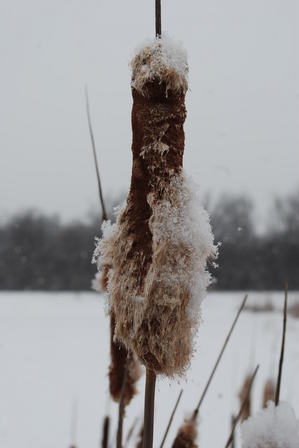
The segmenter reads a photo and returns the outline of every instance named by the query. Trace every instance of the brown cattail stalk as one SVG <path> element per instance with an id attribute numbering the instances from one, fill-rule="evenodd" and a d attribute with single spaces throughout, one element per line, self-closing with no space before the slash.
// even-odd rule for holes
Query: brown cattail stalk
<path id="1" fill-rule="evenodd" d="M 183 389 L 181 389 L 172 412 L 169 419 L 168 424 L 165 431 L 162 441 L 160 445 L 160 448 L 163 448 L 165 442 L 169 431 L 174 417 L 180 401 L 183 393 Z"/>
<path id="2" fill-rule="evenodd" d="M 248 297 L 248 295 L 246 294 L 239 309 L 235 318 L 228 333 L 221 350 L 216 361 L 203 392 L 200 398 L 197 406 L 194 411 L 193 415 L 193 419 L 196 419 L 201 405 L 205 397 L 212 380 L 220 362 L 224 352 L 226 348 L 234 329 L 241 313 L 244 308 L 245 305 Z"/>
<path id="3" fill-rule="evenodd" d="M 180 427 L 177 435 L 172 446 L 172 448 L 197 448 L 196 440 L 197 436 L 197 429 L 196 424 L 197 424 L 193 417 L 190 418 L 185 420 L 184 424 Z"/>
<path id="4" fill-rule="evenodd" d="M 155 372 L 149 369 L 146 369 L 146 381 L 145 392 L 144 415 L 144 425 L 143 444 L 143 448 L 152 448 L 153 444 L 154 415 L 155 393 L 156 376 Z"/>
<path id="5" fill-rule="evenodd" d="M 262 405 L 264 409 L 267 407 L 267 403 L 270 401 L 274 401 L 275 399 L 275 385 L 273 380 L 272 379 L 268 379 L 265 383 L 263 392 L 263 396 Z"/>
<path id="6" fill-rule="evenodd" d="M 240 420 L 246 406 L 246 402 L 250 393 L 253 383 L 259 368 L 258 364 L 254 372 L 248 385 L 248 387 L 242 404 L 241 404 L 239 412 L 236 417 L 233 423 L 231 433 L 229 437 L 225 446 L 225 448 L 227 448 L 231 445 L 234 435 L 235 429 L 239 421 Z"/>
<path id="7" fill-rule="evenodd" d="M 281 351 L 279 364 L 278 375 L 276 390 L 275 397 L 275 404 L 277 407 L 279 403 L 280 393 L 282 370 L 284 357 L 285 343 L 286 328 L 287 320 L 287 310 L 288 288 L 288 284 L 286 281 L 285 286 L 285 293 L 284 304 L 283 323 L 282 342 L 281 347 Z"/>
<path id="8" fill-rule="evenodd" d="M 162 33 L 161 16 L 161 0 L 155 0 L 155 19 L 156 37 L 161 37 Z"/>
<path id="9" fill-rule="evenodd" d="M 248 419 L 248 418 L 251 414 L 251 393 L 247 394 L 248 389 L 251 381 L 251 375 L 247 375 L 244 381 L 240 391 L 239 394 L 240 403 L 242 404 L 244 402 L 243 412 L 240 418 L 242 422 L 243 421 Z"/>
<path id="10" fill-rule="evenodd" d="M 125 365 L 125 370 L 123 378 L 123 382 L 122 387 L 120 400 L 119 405 L 118 423 L 117 436 L 117 448 L 122 448 L 122 441 L 123 427 L 123 423 L 125 404 L 125 400 L 126 388 L 128 376 L 128 359 Z"/>
<path id="11" fill-rule="evenodd" d="M 110 418 L 109 416 L 105 416 L 103 421 L 102 436 L 101 448 L 108 448 L 109 436 L 110 422 Z"/>

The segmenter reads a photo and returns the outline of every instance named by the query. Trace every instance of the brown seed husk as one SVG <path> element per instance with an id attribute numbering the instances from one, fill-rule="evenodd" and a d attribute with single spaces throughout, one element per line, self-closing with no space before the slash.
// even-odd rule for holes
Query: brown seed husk
<path id="1" fill-rule="evenodd" d="M 251 393 L 248 394 L 248 390 L 250 386 L 252 377 L 250 376 L 252 375 L 248 375 L 246 376 L 239 394 L 240 403 L 242 404 L 246 398 L 246 400 L 241 417 L 241 421 L 247 420 L 248 418 L 251 414 Z M 246 397 L 247 393 L 248 395 L 247 399 Z"/>
<path id="2" fill-rule="evenodd" d="M 172 448 L 198 448 L 198 445 L 196 443 L 197 434 L 196 419 L 191 418 L 189 419 L 185 419 L 185 420 L 184 424 L 180 427 L 177 435 L 172 446 Z"/>
<path id="3" fill-rule="evenodd" d="M 263 408 L 266 408 L 269 401 L 275 401 L 275 385 L 273 380 L 272 379 L 268 379 L 265 383 L 263 393 Z"/>
<path id="4" fill-rule="evenodd" d="M 110 318 L 110 337 L 111 363 L 109 369 L 109 377 L 110 393 L 113 399 L 118 402 L 120 401 L 125 374 L 126 364 L 128 367 L 128 371 L 125 391 L 124 400 L 124 404 L 128 405 L 137 392 L 136 384 L 141 374 L 141 370 L 138 362 L 135 358 L 133 354 L 129 353 L 125 346 L 121 343 L 115 340 L 114 334 L 115 330 L 115 317 L 112 311 Z"/>

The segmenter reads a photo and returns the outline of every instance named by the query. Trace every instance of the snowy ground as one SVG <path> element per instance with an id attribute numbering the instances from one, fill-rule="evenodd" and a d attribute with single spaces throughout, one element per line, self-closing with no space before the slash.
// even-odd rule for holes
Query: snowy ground
<path id="1" fill-rule="evenodd" d="M 110 412 L 114 420 L 112 431 L 114 435 L 117 407 L 109 402 L 107 391 L 108 342 L 109 338 L 108 321 L 104 314 L 103 299 L 94 293 L 75 294 L 25 293 L 11 293 L 1 292 L 0 297 L 0 448 L 68 448 L 71 441 L 71 414 L 77 415 L 75 436 L 78 448 L 94 448 L 99 447 L 101 421 L 105 413 Z M 254 390 L 254 410 L 260 407 L 263 382 L 271 375 L 276 375 L 278 361 L 282 322 L 281 312 L 251 313 L 247 311 L 242 315 L 200 412 L 199 440 L 201 448 L 222 448 L 225 444 L 229 431 L 231 413 L 239 408 L 237 394 L 246 373 L 254 369 L 257 362 L 261 364 Z M 210 293 L 202 305 L 203 319 L 197 341 L 197 351 L 185 382 L 159 380 L 157 387 L 156 410 L 155 447 L 159 446 L 172 407 L 182 386 L 184 393 L 166 447 L 170 446 L 177 428 L 186 413 L 194 408 L 237 309 L 243 297 L 244 293 Z M 299 386 L 297 378 L 299 367 L 299 320 L 289 316 L 281 398 L 290 401 L 299 418 Z M 250 293 L 248 304 L 272 301 L 278 310 L 282 309 L 283 293 Z M 137 433 L 142 415 L 142 394 L 140 393 L 134 400 L 127 413 L 125 424 L 125 433 L 134 419 L 139 418 Z M 290 302 L 299 301 L 299 293 L 289 293 Z M 143 377 L 139 384 L 139 390 L 143 391 L 144 381 Z"/>

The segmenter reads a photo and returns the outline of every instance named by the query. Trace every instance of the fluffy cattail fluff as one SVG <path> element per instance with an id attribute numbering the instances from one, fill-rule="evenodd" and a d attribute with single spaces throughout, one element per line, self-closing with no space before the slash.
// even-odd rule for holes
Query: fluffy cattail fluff
<path id="1" fill-rule="evenodd" d="M 124 404 L 128 405 L 137 392 L 136 388 L 136 384 L 141 374 L 141 370 L 137 360 L 133 354 L 129 352 L 121 342 L 115 341 L 114 333 L 115 329 L 115 317 L 113 312 L 111 312 L 110 321 L 110 349 L 111 361 L 109 369 L 109 379 L 110 393 L 113 399 L 118 402 L 121 400 L 122 390 L 125 374 L 125 369 L 128 369 L 125 389 Z"/>
<path id="2" fill-rule="evenodd" d="M 184 145 L 185 98 L 188 68 L 184 50 L 176 46 L 168 39 L 157 39 L 141 48 L 132 61 L 132 86 L 133 104 L 132 117 L 133 139 L 132 147 L 133 159 L 131 186 L 125 207 L 119 212 L 116 224 L 112 225 L 105 223 L 103 227 L 103 237 L 96 248 L 95 255 L 99 269 L 108 280 L 107 285 L 111 309 L 116 318 L 115 336 L 129 349 L 136 353 L 148 369 L 171 376 L 183 373 L 192 355 L 192 337 L 199 318 L 199 306 L 210 280 L 210 276 L 206 269 L 207 259 L 216 255 L 208 215 L 198 204 L 196 196 L 182 169 Z"/>
<path id="3" fill-rule="evenodd" d="M 242 448 L 299 448 L 299 423 L 295 416 L 294 411 L 288 403 L 282 402 L 276 407 L 273 402 L 268 402 L 267 408 L 260 411 L 255 416 L 251 417 L 246 421 L 242 423 L 241 429 L 242 441 Z"/>
<path id="4" fill-rule="evenodd" d="M 268 379 L 265 383 L 263 393 L 263 408 L 266 408 L 268 402 L 270 401 L 274 401 L 275 399 L 275 385 L 273 380 L 272 379 Z"/>
<path id="5" fill-rule="evenodd" d="M 248 390 L 250 386 L 252 378 L 252 375 L 247 375 L 245 378 L 244 382 L 240 391 L 239 394 L 240 403 L 243 404 L 244 400 L 245 400 L 243 411 L 241 417 L 241 421 L 247 420 L 248 418 L 251 414 L 251 390 L 248 394 Z M 246 397 L 247 393 L 248 395 L 247 398 Z"/>
<path id="6" fill-rule="evenodd" d="M 197 434 L 196 419 L 192 418 L 188 419 L 185 419 L 184 424 L 180 427 L 177 435 L 172 446 L 172 448 L 197 448 L 198 446 L 196 443 Z"/>

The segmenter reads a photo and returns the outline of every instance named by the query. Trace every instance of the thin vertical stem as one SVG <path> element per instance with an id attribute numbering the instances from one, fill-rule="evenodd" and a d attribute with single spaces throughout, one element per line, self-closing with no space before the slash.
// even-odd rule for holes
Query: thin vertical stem
<path id="1" fill-rule="evenodd" d="M 252 376 L 249 384 L 247 388 L 246 394 L 243 401 L 238 414 L 234 420 L 232 424 L 232 428 L 231 433 L 229 437 L 225 446 L 225 448 L 228 448 L 231 444 L 233 440 L 235 429 L 242 415 L 246 405 L 253 383 L 259 368 L 258 364 Z"/>
<path id="2" fill-rule="evenodd" d="M 177 399 L 173 410 L 169 419 L 169 421 L 166 429 L 161 443 L 160 448 L 163 448 L 165 442 L 170 428 L 175 414 L 180 401 L 181 397 L 183 393 L 183 389 L 182 388 Z"/>
<path id="3" fill-rule="evenodd" d="M 197 406 L 193 414 L 193 419 L 196 419 L 199 411 L 199 409 L 203 401 L 208 390 L 210 384 L 216 371 L 221 359 L 227 345 L 230 339 L 232 333 L 235 327 L 241 313 L 244 307 L 248 297 L 248 295 L 245 295 L 244 299 L 240 307 L 234 320 L 227 336 L 220 352 L 213 369 L 208 380 L 204 390 L 201 396 Z"/>
<path id="4" fill-rule="evenodd" d="M 144 427 L 143 444 L 143 448 L 152 448 L 153 446 L 154 419 L 154 410 L 155 392 L 156 374 L 152 370 L 146 369 L 146 380 L 145 391 L 144 414 Z"/>
<path id="5" fill-rule="evenodd" d="M 282 370 L 284 357 L 285 343 L 286 328 L 287 318 L 287 309 L 288 289 L 288 284 L 286 281 L 285 286 L 285 291 L 284 306 L 283 323 L 282 342 L 281 347 L 281 351 L 279 365 L 278 376 L 276 389 L 275 400 L 275 404 L 277 407 L 279 403 L 280 393 Z"/>
<path id="6" fill-rule="evenodd" d="M 91 119 L 89 101 L 87 86 L 85 86 L 85 91 L 86 107 L 88 123 L 92 147 L 97 178 L 98 186 L 99 197 L 102 209 L 102 221 L 106 220 L 107 219 L 107 215 L 104 200 L 101 183 L 98 162 L 97 158 L 95 140 L 92 126 Z"/>
<path id="7" fill-rule="evenodd" d="M 125 402 L 125 397 L 126 387 L 128 375 L 128 359 L 127 359 L 123 381 L 122 387 L 121 396 L 119 404 L 118 426 L 117 435 L 117 448 L 122 448 L 122 441 L 123 425 L 123 421 Z"/>
<path id="8" fill-rule="evenodd" d="M 108 447 L 109 433 L 110 421 L 110 417 L 106 415 L 103 421 L 103 425 L 102 438 L 101 448 L 106 448 Z"/>
<path id="9" fill-rule="evenodd" d="M 160 38 L 162 34 L 161 15 L 161 0 L 155 0 L 155 21 L 156 37 L 158 37 Z"/>

